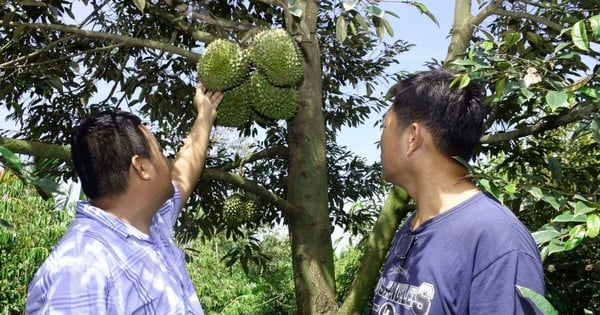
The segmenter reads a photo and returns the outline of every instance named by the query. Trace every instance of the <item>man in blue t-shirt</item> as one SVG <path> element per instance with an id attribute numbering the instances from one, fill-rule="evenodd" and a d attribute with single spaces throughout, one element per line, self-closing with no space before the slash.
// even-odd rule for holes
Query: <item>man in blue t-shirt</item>
<path id="1" fill-rule="evenodd" d="M 395 90 L 393 105 L 384 116 L 381 140 L 381 157 L 384 179 L 405 189 L 416 204 L 416 210 L 397 231 L 374 292 L 372 314 L 535 314 L 540 312 L 529 301 L 519 295 L 516 285 L 530 288 L 541 294 L 545 293 L 542 264 L 538 250 L 527 228 L 505 207 L 478 189 L 467 177 L 467 169 L 453 157 L 469 160 L 483 132 L 484 109 L 482 105 L 482 92 L 474 83 L 462 89 L 449 86 L 454 78 L 453 73 L 440 69 L 420 73 L 402 81 Z"/>

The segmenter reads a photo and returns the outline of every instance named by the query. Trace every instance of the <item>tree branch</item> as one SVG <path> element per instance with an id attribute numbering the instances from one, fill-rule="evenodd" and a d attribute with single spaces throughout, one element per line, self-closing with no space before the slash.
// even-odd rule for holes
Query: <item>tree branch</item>
<path id="1" fill-rule="evenodd" d="M 548 130 L 557 128 L 582 119 L 600 111 L 600 103 L 589 103 L 584 106 L 578 106 L 574 108 L 566 114 L 558 117 L 548 117 L 545 122 L 537 124 L 524 128 L 501 133 L 483 136 L 480 140 L 481 143 L 492 144 L 502 142 L 527 136 L 541 133 Z"/>
<path id="2" fill-rule="evenodd" d="M 507 16 L 522 19 L 527 19 L 547 26 L 558 32 L 561 32 L 563 28 L 562 25 L 559 24 L 541 17 L 541 16 L 534 15 L 524 12 L 515 12 L 509 11 L 499 8 L 495 8 L 494 13 L 501 16 Z"/>
<path id="3" fill-rule="evenodd" d="M 600 264 L 561 264 L 557 265 L 555 264 L 551 264 L 545 267 L 545 272 L 552 273 L 556 272 L 561 273 L 570 273 L 570 274 L 574 273 L 589 272 L 600 272 Z"/>
<path id="4" fill-rule="evenodd" d="M 207 168 L 202 171 L 202 179 L 213 179 L 218 180 L 232 184 L 256 195 L 271 203 L 288 215 L 298 211 L 296 207 L 281 197 L 253 181 L 248 180 L 240 176 L 233 174 L 221 169 Z M 70 146 L 65 146 L 10 138 L 0 136 L 0 145 L 5 147 L 15 153 L 45 158 L 56 159 L 63 161 L 70 161 L 71 157 L 70 152 Z M 265 156 L 269 153 L 274 154 L 279 150 L 287 150 L 287 147 L 276 147 L 271 150 L 262 151 L 255 155 L 250 156 L 258 159 L 261 155 Z"/>
<path id="5" fill-rule="evenodd" d="M 21 23 L 9 22 L 10 26 L 16 27 L 22 25 L 32 28 L 58 31 L 75 34 L 81 37 L 116 42 L 126 46 L 131 46 L 151 48 L 156 49 L 185 57 L 194 62 L 198 61 L 199 55 L 187 49 L 182 48 L 156 41 L 144 39 L 134 38 L 129 36 L 113 34 L 102 32 L 83 30 L 73 26 L 54 24 L 28 23 Z"/>
<path id="6" fill-rule="evenodd" d="M 16 139 L 0 136 L 0 145 L 5 147 L 15 153 L 45 158 L 56 159 L 64 161 L 68 161 L 71 159 L 69 146 L 64 146 L 60 145 L 43 143 L 39 142 Z"/>
<path id="7" fill-rule="evenodd" d="M 288 150 L 287 146 L 280 145 L 282 146 L 277 146 L 273 147 L 257 152 L 245 157 L 236 160 L 222 165 L 217 168 L 227 171 L 228 170 L 235 169 L 246 163 L 250 163 L 261 159 L 273 157 L 278 156 L 283 156 L 287 154 Z"/>
<path id="8" fill-rule="evenodd" d="M 483 22 L 486 18 L 495 13 L 495 10 L 499 8 L 499 5 L 505 0 L 496 0 L 491 2 L 485 7 L 477 14 L 470 19 L 470 23 L 473 25 L 478 25 Z"/>
<path id="9" fill-rule="evenodd" d="M 347 296 L 339 310 L 338 314 L 362 314 L 368 300 L 371 296 L 379 275 L 381 267 L 386 257 L 397 229 L 401 221 L 407 214 L 410 209 L 407 205 L 409 198 L 408 194 L 402 189 L 398 187 L 393 187 L 388 196 L 372 231 L 368 236 L 367 245 L 358 270 Z"/>
<path id="10" fill-rule="evenodd" d="M 212 179 L 226 182 L 250 192 L 274 205 L 281 210 L 287 215 L 290 216 L 299 210 L 296 207 L 280 196 L 272 192 L 255 182 L 223 170 L 214 168 L 205 168 L 202 172 L 201 179 Z"/>

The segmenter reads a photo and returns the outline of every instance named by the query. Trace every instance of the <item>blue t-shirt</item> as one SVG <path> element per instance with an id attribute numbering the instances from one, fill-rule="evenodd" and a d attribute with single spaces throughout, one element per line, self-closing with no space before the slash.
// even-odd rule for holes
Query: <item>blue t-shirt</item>
<path id="1" fill-rule="evenodd" d="M 540 314 L 527 299 L 521 298 L 515 285 L 527 287 L 543 295 L 545 291 L 542 265 L 539 252 L 530 233 L 511 211 L 483 193 L 479 193 L 457 206 L 425 222 L 414 231 L 410 230 L 411 216 L 396 233 L 374 293 L 372 315 L 421 314 Z"/>

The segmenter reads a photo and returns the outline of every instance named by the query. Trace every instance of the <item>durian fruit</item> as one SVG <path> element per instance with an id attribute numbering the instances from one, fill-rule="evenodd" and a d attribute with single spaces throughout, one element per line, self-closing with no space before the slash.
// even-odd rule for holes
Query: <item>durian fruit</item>
<path id="1" fill-rule="evenodd" d="M 249 194 L 247 194 L 243 196 L 245 200 L 244 207 L 245 217 L 247 222 L 258 222 L 260 219 L 260 212 L 258 211 L 258 207 L 257 200 L 256 196 Z"/>
<path id="2" fill-rule="evenodd" d="M 240 85 L 223 93 L 223 98 L 217 109 L 217 115 L 215 124 L 227 127 L 234 127 L 238 128 L 241 127 L 251 119 L 251 113 L 252 111 L 250 98 L 248 94 L 249 86 L 249 81 L 246 80 Z"/>
<path id="3" fill-rule="evenodd" d="M 200 82 L 209 90 L 218 91 L 225 91 L 241 84 L 247 77 L 249 69 L 249 64 L 247 54 L 237 43 L 221 39 L 217 39 L 206 46 L 205 50 L 198 63 L 197 68 Z"/>
<path id="4" fill-rule="evenodd" d="M 243 195 L 240 193 L 235 193 L 224 202 L 223 207 L 223 217 L 224 221 L 227 225 L 231 227 L 235 227 L 239 226 L 244 223 L 247 219 L 245 216 L 246 211 L 245 206 L 245 201 Z"/>
<path id="5" fill-rule="evenodd" d="M 293 117 L 297 110 L 299 105 L 299 96 L 296 88 L 286 87 L 277 87 L 269 83 L 269 82 L 261 73 L 254 71 L 249 80 L 250 86 L 250 94 L 252 101 L 252 106 L 256 112 L 268 118 L 276 120 L 281 119 L 287 120 Z"/>
<path id="6" fill-rule="evenodd" d="M 272 30 L 266 30 L 259 33 L 253 38 L 253 45 L 250 49 L 250 53 L 251 59 L 254 65 L 260 72 L 264 74 L 271 84 L 282 87 L 294 86 L 303 78 L 304 72 L 300 51 L 297 45 L 288 32 L 283 29 L 276 29 Z"/>

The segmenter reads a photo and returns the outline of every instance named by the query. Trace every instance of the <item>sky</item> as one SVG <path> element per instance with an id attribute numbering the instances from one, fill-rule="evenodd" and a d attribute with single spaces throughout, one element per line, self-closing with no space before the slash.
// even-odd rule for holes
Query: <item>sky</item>
<path id="1" fill-rule="evenodd" d="M 409 5 L 397 2 L 389 2 L 384 4 L 385 10 L 394 12 L 399 18 L 387 14 L 386 17 L 394 29 L 394 37 L 392 38 L 387 34 L 383 41 L 390 42 L 400 39 L 414 45 L 410 50 L 397 56 L 398 65 L 390 69 L 391 73 L 401 70 L 410 72 L 427 70 L 425 63 L 433 58 L 444 61 L 450 40 L 449 35 L 452 23 L 454 8 L 454 1 L 421 0 L 439 21 L 439 27 L 425 15 L 419 13 L 417 9 Z M 373 125 L 382 117 L 383 113 L 373 113 L 365 123 L 355 128 L 343 127 L 337 137 L 339 145 L 347 147 L 370 162 L 378 162 L 380 158 L 379 148 L 377 146 L 380 136 L 380 128 Z M 390 86 L 380 86 L 374 95 L 378 95 L 386 92 Z"/>
<path id="2" fill-rule="evenodd" d="M 398 55 L 397 59 L 399 64 L 390 69 L 391 73 L 401 70 L 410 71 L 426 70 L 424 63 L 432 58 L 443 60 L 446 54 L 449 41 L 448 35 L 452 22 L 452 15 L 454 8 L 454 1 L 422 0 L 421 2 L 426 5 L 439 21 L 439 27 L 426 16 L 422 14 L 414 7 L 398 2 L 385 2 L 381 4 L 383 9 L 394 12 L 399 18 L 387 14 L 386 17 L 394 29 L 394 37 L 385 36 L 384 41 L 391 42 L 400 39 L 414 45 L 409 51 Z M 356 128 L 343 127 L 338 136 L 338 144 L 346 146 L 359 155 L 364 157 L 370 162 L 379 162 L 379 149 L 375 143 L 379 140 L 380 132 L 379 127 L 373 125 L 380 119 L 383 113 L 373 113 L 364 124 Z M 0 129 L 16 130 L 14 125 L 6 122 L 6 120 L 0 118 Z M 379 91 L 375 91 L 374 95 L 381 95 L 390 87 L 381 85 Z M 0 117 L 4 117 L 8 114 L 3 106 L 0 110 Z"/>

